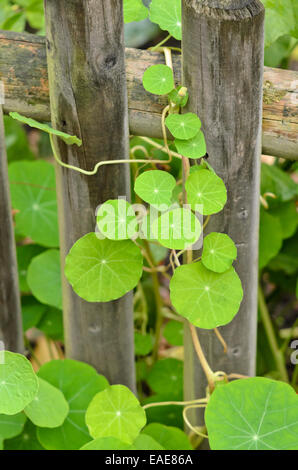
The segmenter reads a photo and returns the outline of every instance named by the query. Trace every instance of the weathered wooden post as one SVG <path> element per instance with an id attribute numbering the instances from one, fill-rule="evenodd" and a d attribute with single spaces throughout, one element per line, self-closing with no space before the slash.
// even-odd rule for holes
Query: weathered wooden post
<path id="1" fill-rule="evenodd" d="M 188 110 L 196 112 L 200 116 L 206 137 L 210 163 L 228 187 L 228 202 L 223 212 L 211 218 L 208 231 L 227 232 L 237 244 L 238 252 L 238 259 L 235 267 L 243 283 L 244 297 L 240 311 L 231 324 L 220 329 L 222 334 L 228 345 L 228 353 L 224 355 L 222 347 L 213 331 L 198 330 L 202 347 L 212 368 L 230 373 L 234 372 L 252 376 L 255 372 L 257 312 L 258 245 L 259 209 L 259 185 L 261 138 L 264 8 L 258 0 L 183 0 L 183 84 L 188 87 L 190 95 Z M 188 332 L 185 343 L 185 390 L 186 400 L 205 396 L 206 380 L 193 350 Z"/>
<path id="2" fill-rule="evenodd" d="M 0 349 L 5 349 L 15 352 L 24 353 L 23 333 L 21 315 L 21 310 L 16 254 L 14 232 L 12 220 L 12 208 L 10 199 L 5 142 L 2 107 L 0 103 L 0 343 Z"/>
<path id="3" fill-rule="evenodd" d="M 99 160 L 127 159 L 129 154 L 128 131 L 128 113 L 124 53 L 122 0 L 45 0 L 47 51 L 52 125 L 56 128 L 78 136 L 83 140 L 82 148 L 68 147 L 62 142 L 57 142 L 61 159 L 65 162 L 90 170 Z M 94 366 L 113 383 L 122 383 L 134 389 L 133 312 L 131 293 L 120 300 L 105 304 L 91 304 L 79 298 L 73 291 L 63 275 L 63 286 L 66 351 L 68 357 L 84 361 Z M 57 166 L 57 181 L 62 267 L 66 255 L 74 242 L 85 234 L 95 230 L 95 217 L 96 207 L 107 199 L 122 196 L 129 196 L 129 168 L 125 165 L 102 167 L 98 174 L 90 177 Z"/>

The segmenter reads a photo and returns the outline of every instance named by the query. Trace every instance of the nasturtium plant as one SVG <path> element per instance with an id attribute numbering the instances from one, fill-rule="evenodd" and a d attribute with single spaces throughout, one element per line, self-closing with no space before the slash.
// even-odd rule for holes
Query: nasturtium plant
<path id="1" fill-rule="evenodd" d="M 172 394 L 173 398 L 182 395 L 183 387 L 183 362 L 179 360 L 172 358 L 167 358 L 159 360 L 155 363 L 147 377 L 147 381 L 149 385 L 153 391 L 159 394 Z"/>
<path id="2" fill-rule="evenodd" d="M 135 353 L 136 355 L 145 356 L 149 354 L 152 350 L 154 341 L 152 336 L 149 334 L 144 335 L 138 332 L 135 332 L 134 337 Z"/>
<path id="3" fill-rule="evenodd" d="M 186 182 L 187 200 L 193 210 L 195 210 L 204 215 L 210 215 L 221 211 L 226 203 L 227 199 L 227 191 L 222 179 L 210 170 L 204 169 L 190 174 Z"/>
<path id="4" fill-rule="evenodd" d="M 4 441 L 4 450 L 44 450 L 44 447 L 40 443 L 37 438 L 37 428 L 30 420 L 26 420 L 23 432 L 15 437 Z"/>
<path id="5" fill-rule="evenodd" d="M 143 85 L 145 89 L 152 94 L 161 95 L 167 94 L 173 90 L 175 86 L 174 81 L 173 72 L 171 68 L 166 65 L 159 64 L 155 65 L 149 67 L 145 72 L 143 78 Z"/>
<path id="6" fill-rule="evenodd" d="M 178 86 L 178 87 L 173 89 L 168 95 L 169 100 L 176 105 L 182 107 L 186 106 L 187 103 L 189 98 L 189 95 L 186 87 Z"/>
<path id="7" fill-rule="evenodd" d="M 192 447 L 185 433 L 181 430 L 175 427 L 167 426 L 157 423 L 152 423 L 147 425 L 143 431 L 143 433 L 148 435 L 153 438 L 163 446 L 165 450 L 192 450 Z"/>
<path id="8" fill-rule="evenodd" d="M 37 245 L 33 244 L 29 244 L 27 245 L 21 245 L 17 246 L 17 259 L 18 265 L 19 283 L 19 287 L 21 292 L 26 293 L 30 292 L 30 288 L 27 282 L 27 274 L 28 268 L 32 259 L 39 254 L 45 249 Z"/>
<path id="9" fill-rule="evenodd" d="M 282 229 L 281 225 L 280 220 L 272 215 L 268 211 L 261 207 L 260 214 L 260 222 L 259 245 L 259 268 L 261 269 L 268 264 L 268 262 L 278 254 L 281 248 L 282 244 Z"/>
<path id="10" fill-rule="evenodd" d="M 137 234 L 138 228 L 138 222 L 133 207 L 125 199 L 117 199 L 113 200 L 109 200 L 101 205 L 97 212 L 97 227 L 102 235 L 112 240 L 123 240 L 132 238 Z"/>
<path id="11" fill-rule="evenodd" d="M 175 139 L 175 145 L 179 153 L 184 156 L 189 158 L 196 159 L 200 158 L 206 155 L 206 144 L 204 135 L 202 131 L 199 131 L 192 139 L 188 140 L 183 140 Z"/>
<path id="12" fill-rule="evenodd" d="M 182 37 L 182 27 L 181 0 L 152 0 L 150 7 L 150 17 L 151 21 L 158 24 L 162 30 L 166 30 L 175 38 L 181 41 Z"/>
<path id="13" fill-rule="evenodd" d="M 218 386 L 211 396 L 206 409 L 205 417 L 211 449 L 218 450 L 298 450 L 298 398 L 293 388 L 287 384 L 265 378 L 256 377 L 232 382 L 224 386 Z"/>
<path id="14" fill-rule="evenodd" d="M 228 270 L 237 256 L 237 249 L 232 239 L 227 235 L 223 233 L 218 233 L 212 232 L 205 237 L 204 242 L 204 246 L 202 254 L 202 262 L 206 268 L 210 270 L 218 273 L 222 273 Z"/>
<path id="15" fill-rule="evenodd" d="M 211 271 L 204 267 L 202 262 L 195 263 L 181 266 L 176 269 L 170 284 L 171 300 L 175 308 L 180 315 L 186 318 L 195 326 L 205 329 L 212 329 L 229 323 L 234 317 L 238 311 L 243 297 L 243 292 L 240 279 L 232 266 L 225 272 L 220 274 Z"/>
<path id="16" fill-rule="evenodd" d="M 37 326 L 43 315 L 46 309 L 46 306 L 40 303 L 32 296 L 22 296 L 21 302 L 22 314 L 23 330 L 26 331 L 32 328 Z"/>
<path id="17" fill-rule="evenodd" d="M 14 415 L 22 411 L 34 398 L 37 395 L 39 386 L 38 381 L 31 364 L 25 357 L 19 354 L 7 351 L 1 352 L 0 371 L 0 414 L 10 415 Z"/>
<path id="18" fill-rule="evenodd" d="M 189 247 L 199 239 L 202 230 L 201 225 L 198 219 L 189 209 L 183 208 L 177 208 L 164 213 L 154 220 L 151 227 L 154 237 L 158 240 L 160 244 L 168 248 L 184 250 Z"/>
<path id="19" fill-rule="evenodd" d="M 113 437 L 128 443 L 132 443 L 146 423 L 146 419 L 145 412 L 132 392 L 126 387 L 122 385 L 112 385 L 96 395 L 91 402 L 87 410 L 86 417 L 86 423 L 90 433 L 93 438 L 106 437 Z"/>
<path id="20" fill-rule="evenodd" d="M 59 250 L 56 250 L 48 250 L 33 258 L 29 266 L 27 274 L 27 282 L 34 296 L 42 303 L 58 308 L 62 307 L 61 275 L 60 260 L 60 255 Z"/>
<path id="21" fill-rule="evenodd" d="M 130 444 L 126 442 L 124 442 L 117 438 L 113 437 L 100 437 L 98 438 L 93 440 L 84 445 L 80 450 L 115 450 L 119 451 L 124 450 L 133 450 L 133 446 Z"/>
<path id="22" fill-rule="evenodd" d="M 135 193 L 144 201 L 148 203 L 157 207 L 161 205 L 170 206 L 171 204 L 172 193 L 176 185 L 176 181 L 174 177 L 170 174 L 164 171 L 158 170 L 153 170 L 144 172 L 139 176 L 136 179 L 134 187 Z"/>
<path id="23" fill-rule="evenodd" d="M 99 239 L 95 233 L 89 233 L 77 241 L 70 251 L 66 258 L 65 274 L 68 280 L 77 294 L 81 297 L 90 302 L 105 302 L 119 298 L 135 287 L 139 280 L 142 274 L 143 259 L 140 250 L 131 240 L 113 241 L 106 239 Z"/>
<path id="24" fill-rule="evenodd" d="M 164 329 L 163 334 L 164 338 L 168 341 L 168 343 L 174 346 L 183 346 L 184 342 L 184 326 L 183 322 L 174 320 L 170 320 L 166 325 Z"/>
<path id="25" fill-rule="evenodd" d="M 142 0 L 124 0 L 123 5 L 124 22 L 127 23 L 141 21 L 147 18 L 149 13 L 147 8 L 143 4 Z"/>
<path id="26" fill-rule="evenodd" d="M 85 424 L 85 416 L 89 403 L 96 394 L 108 387 L 108 382 L 102 375 L 98 374 L 94 368 L 86 364 L 70 359 L 65 360 L 54 360 L 43 365 L 40 369 L 38 373 L 39 378 L 43 379 L 62 392 L 69 406 L 69 412 L 61 426 L 52 429 L 38 427 L 38 438 L 43 447 L 49 450 L 75 450 L 79 449 L 92 439 Z"/>
<path id="27" fill-rule="evenodd" d="M 14 437 L 20 434 L 22 431 L 24 427 L 26 420 L 26 416 L 22 413 L 17 413 L 19 414 L 9 415 L 0 415 L 0 440 L 9 439 Z"/>
<path id="28" fill-rule="evenodd" d="M 194 138 L 198 133 L 201 127 L 201 122 L 197 115 L 193 113 L 186 113 L 184 114 L 171 114 L 166 118 L 165 122 L 167 127 L 174 137 L 176 139 L 184 140 L 188 140 Z"/>

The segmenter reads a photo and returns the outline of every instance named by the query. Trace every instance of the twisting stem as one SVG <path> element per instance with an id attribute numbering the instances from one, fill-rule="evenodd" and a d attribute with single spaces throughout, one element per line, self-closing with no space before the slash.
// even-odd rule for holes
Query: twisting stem
<path id="1" fill-rule="evenodd" d="M 225 355 L 226 354 L 228 349 L 226 341 L 225 341 L 220 332 L 218 329 L 219 328 L 214 328 L 214 331 L 217 337 L 222 345 L 223 347 Z"/>
<path id="2" fill-rule="evenodd" d="M 214 374 L 204 354 L 199 340 L 197 334 L 195 326 L 190 323 L 189 322 L 189 326 L 191 333 L 194 346 L 196 352 L 203 369 L 207 379 L 210 391 L 210 393 L 212 393 L 215 387 Z"/>
<path id="3" fill-rule="evenodd" d="M 170 401 L 160 402 L 150 403 L 143 406 L 143 408 L 144 410 L 149 408 L 161 406 L 167 406 L 171 405 L 180 406 L 184 406 L 200 404 L 207 404 L 207 398 L 205 398 L 201 399 L 188 401 Z"/>
<path id="4" fill-rule="evenodd" d="M 192 409 L 201 408 L 205 407 L 207 405 L 201 404 L 197 404 L 195 405 L 191 405 L 184 408 L 183 413 L 183 417 L 185 422 L 188 426 L 193 432 L 194 433 L 204 438 L 208 439 L 208 436 L 200 431 L 198 428 L 193 426 L 190 422 L 187 416 L 187 411 Z"/>

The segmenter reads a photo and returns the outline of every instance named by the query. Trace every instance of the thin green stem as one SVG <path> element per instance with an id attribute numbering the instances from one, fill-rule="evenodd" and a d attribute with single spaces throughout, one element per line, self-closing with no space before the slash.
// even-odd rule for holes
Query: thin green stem
<path id="1" fill-rule="evenodd" d="M 165 44 L 172 36 L 170 33 L 166 38 L 165 38 L 159 43 L 153 47 L 148 50 L 151 50 L 153 52 L 157 50 L 157 49 Z"/>
<path id="2" fill-rule="evenodd" d="M 262 321 L 269 344 L 276 363 L 276 366 L 282 380 L 288 383 L 289 381 L 287 370 L 285 364 L 284 357 L 282 352 L 279 348 L 270 315 L 267 306 L 262 288 L 259 283 L 258 292 L 258 303 Z"/>
<path id="3" fill-rule="evenodd" d="M 201 399 L 197 399 L 189 401 L 170 401 L 160 402 L 150 403 L 143 406 L 143 408 L 144 410 L 149 408 L 163 406 L 168 406 L 172 405 L 177 406 L 188 406 L 200 404 L 207 404 L 207 398 L 203 398 Z"/>

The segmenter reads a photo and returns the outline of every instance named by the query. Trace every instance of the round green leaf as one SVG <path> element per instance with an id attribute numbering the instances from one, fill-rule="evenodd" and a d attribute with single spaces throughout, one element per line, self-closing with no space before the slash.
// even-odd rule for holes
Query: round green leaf
<path id="1" fill-rule="evenodd" d="M 148 10 L 144 5 L 142 1 L 143 0 L 124 0 L 123 5 L 124 22 L 126 23 L 142 21 L 148 17 Z"/>
<path id="2" fill-rule="evenodd" d="M 171 320 L 166 325 L 164 329 L 163 334 L 164 337 L 168 342 L 169 343 L 174 346 L 183 346 L 184 342 L 184 325 L 183 323 L 179 321 Z"/>
<path id="3" fill-rule="evenodd" d="M 150 7 L 150 19 L 153 23 L 157 23 L 161 29 L 167 31 L 174 37 L 178 40 L 182 40 L 182 25 L 181 0 L 152 0 Z"/>
<path id="4" fill-rule="evenodd" d="M 209 170 L 201 170 L 190 174 L 186 182 L 186 188 L 188 203 L 191 205 L 192 209 L 204 215 L 209 215 L 214 214 L 222 210 L 227 200 L 227 191 L 223 181 L 214 173 Z"/>
<path id="5" fill-rule="evenodd" d="M 69 407 L 68 403 L 65 399 L 63 393 L 58 389 L 39 377 L 39 392 L 24 410 L 28 418 L 37 426 L 44 428 L 55 428 L 61 426 L 69 412 Z"/>
<path id="6" fill-rule="evenodd" d="M 97 213 L 97 226 L 101 234 L 112 240 L 123 240 L 132 238 L 138 232 L 138 224 L 135 213 L 132 206 L 125 199 L 118 199 L 114 200 L 109 200 L 101 205 Z"/>
<path id="7" fill-rule="evenodd" d="M 151 228 L 153 234 L 160 244 L 171 249 L 184 249 L 190 246 L 198 240 L 201 234 L 202 227 L 196 216 L 189 210 L 185 208 L 178 208 L 164 213 L 159 217 L 153 221 Z"/>
<path id="8" fill-rule="evenodd" d="M 176 181 L 174 177 L 166 171 L 155 170 L 152 170 L 144 172 L 139 176 L 138 176 L 135 182 L 134 190 L 139 197 L 144 201 L 152 205 L 158 206 L 163 204 L 170 207 L 171 203 L 172 193 L 176 185 Z"/>
<path id="9" fill-rule="evenodd" d="M 89 442 L 80 449 L 81 450 L 118 450 L 116 451 L 123 450 L 131 450 L 133 449 L 132 445 L 124 442 L 114 437 L 101 437 Z"/>
<path id="10" fill-rule="evenodd" d="M 81 297 L 90 302 L 107 302 L 119 298 L 135 287 L 139 280 L 142 274 L 143 258 L 140 250 L 131 240 L 119 241 L 113 241 L 106 239 L 102 240 L 98 239 L 95 233 L 89 233 L 80 239 L 74 244 L 66 258 L 65 275 L 76 293 Z"/>
<path id="11" fill-rule="evenodd" d="M 63 341 L 63 318 L 62 311 L 52 307 L 46 307 L 43 315 L 39 322 L 36 324 L 36 328 L 42 331 L 47 337 L 55 340 L 59 340 Z"/>
<path id="12" fill-rule="evenodd" d="M 286 383 L 275 381 L 265 378 L 251 378 L 243 380 L 238 380 L 222 386 L 217 387 L 211 396 L 205 412 L 205 417 L 209 438 L 210 445 L 213 450 L 298 450 L 298 397 L 293 388 Z"/>
<path id="13" fill-rule="evenodd" d="M 193 264 L 180 266 L 175 271 L 170 284 L 171 300 L 175 308 L 180 315 L 186 318 L 195 326 L 205 329 L 213 329 L 219 326 L 229 323 L 234 317 L 238 311 L 243 297 L 243 292 L 240 279 L 232 266 L 227 272 L 221 274 L 212 272 L 205 268 L 201 261 Z"/>
<path id="14" fill-rule="evenodd" d="M 145 356 L 149 354 L 152 350 L 153 346 L 153 339 L 151 335 L 149 334 L 144 335 L 138 332 L 135 332 L 134 334 L 135 354 L 138 355 Z"/>
<path id="15" fill-rule="evenodd" d="M 49 247 L 59 247 L 58 225 L 55 177 L 54 167 L 46 161 L 20 161 L 12 163 L 9 167 L 9 174 L 11 197 L 13 208 L 19 211 L 15 216 L 16 226 L 19 232 L 30 238 L 38 244 Z"/>
<path id="16" fill-rule="evenodd" d="M 37 245 L 30 244 L 28 245 L 23 245 L 17 246 L 17 260 L 18 264 L 19 284 L 20 291 L 26 293 L 31 291 L 26 280 L 28 268 L 32 258 L 40 254 L 44 249 Z"/>
<path id="17" fill-rule="evenodd" d="M 147 68 L 143 76 L 143 85 L 145 90 L 153 94 L 160 95 L 164 95 L 172 91 L 175 85 L 174 82 L 173 72 L 171 68 L 165 65 L 159 64 L 158 65 L 154 65 Z"/>
<path id="18" fill-rule="evenodd" d="M 171 358 L 165 358 L 157 361 L 153 366 L 147 378 L 147 382 L 154 392 L 164 394 L 172 393 L 175 397 L 182 394 L 183 388 L 183 362 L 177 359 Z"/>
<path id="19" fill-rule="evenodd" d="M 212 232 L 205 237 L 204 241 L 202 257 L 202 261 L 205 267 L 210 270 L 218 273 L 222 273 L 228 270 L 234 261 L 237 257 L 237 249 L 232 239 L 227 235 L 222 233 L 218 233 Z"/>
<path id="20" fill-rule="evenodd" d="M 47 308 L 46 306 L 40 303 L 32 296 L 22 296 L 21 301 L 22 305 L 22 311 L 23 329 L 25 332 L 29 329 L 37 326 L 39 322 L 44 314 Z"/>
<path id="21" fill-rule="evenodd" d="M 41 445 L 37 439 L 36 430 L 38 429 L 27 419 L 24 429 L 22 433 L 16 437 L 8 440 L 5 440 L 4 445 L 4 450 L 45 450 Z"/>
<path id="22" fill-rule="evenodd" d="M 31 363 L 22 355 L 6 351 L 1 353 L 0 370 L 0 413 L 7 415 L 15 415 L 24 409 L 34 398 L 38 392 L 38 380 L 33 370 Z"/>
<path id="23" fill-rule="evenodd" d="M 188 140 L 194 138 L 199 131 L 201 126 L 201 122 L 197 115 L 193 113 L 187 113 L 185 114 L 171 114 L 167 117 L 165 121 L 166 125 L 172 134 L 176 139 L 184 140 Z"/>
<path id="24" fill-rule="evenodd" d="M 99 393 L 94 397 L 89 406 L 86 415 L 86 422 L 90 433 L 94 438 L 103 437 L 114 437 L 124 442 L 132 443 L 146 423 L 146 416 L 144 411 L 134 394 L 126 387 L 122 385 L 114 385 Z"/>
<path id="25" fill-rule="evenodd" d="M 17 413 L 19 414 L 11 415 L 0 415 L 0 440 L 2 440 L 12 438 L 20 434 L 23 430 L 26 419 L 26 416 L 22 413 Z"/>
<path id="26" fill-rule="evenodd" d="M 85 414 L 88 406 L 94 395 L 108 386 L 108 382 L 103 376 L 98 374 L 94 368 L 84 363 L 68 359 L 64 360 L 55 360 L 45 364 L 40 369 L 38 373 L 39 377 L 45 380 L 62 392 L 69 405 L 69 412 L 62 426 L 53 429 L 43 428 L 38 428 L 38 439 L 45 448 L 49 450 L 74 450 L 79 449 L 85 444 L 91 440 L 88 430 L 85 423 Z"/>
<path id="27" fill-rule="evenodd" d="M 163 446 L 165 450 L 192 450 L 192 447 L 190 443 L 186 434 L 182 430 L 175 427 L 166 426 L 158 423 L 152 423 L 145 427 L 142 434 L 147 434 L 156 440 L 159 444 Z"/>
<path id="28" fill-rule="evenodd" d="M 137 450 L 145 450 L 143 451 L 150 450 L 165 450 L 164 447 L 149 435 L 141 433 L 136 439 L 134 442 L 133 447 Z"/>
<path id="29" fill-rule="evenodd" d="M 34 296 L 42 303 L 56 307 L 62 309 L 61 269 L 60 264 L 60 254 L 58 250 L 48 250 L 33 258 L 33 259 L 28 268 L 27 279 L 28 284 Z"/>
<path id="30" fill-rule="evenodd" d="M 178 153 L 186 157 L 196 159 L 200 158 L 206 155 L 207 150 L 206 148 L 206 144 L 204 135 L 202 131 L 199 131 L 196 136 L 189 140 L 183 140 L 175 139 L 175 145 L 177 149 Z"/>

